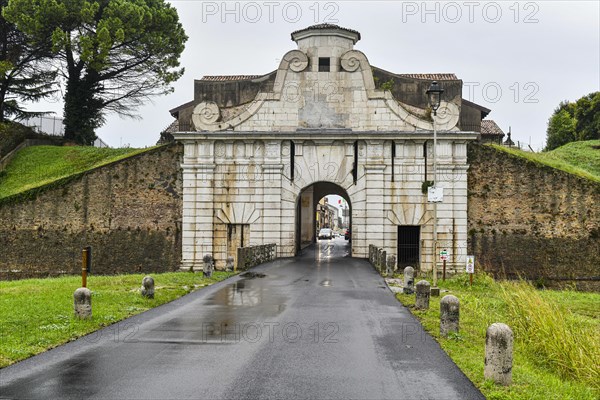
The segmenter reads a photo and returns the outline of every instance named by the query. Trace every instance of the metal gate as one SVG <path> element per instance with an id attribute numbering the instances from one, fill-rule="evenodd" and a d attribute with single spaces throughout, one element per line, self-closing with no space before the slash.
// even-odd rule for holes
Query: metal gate
<path id="1" fill-rule="evenodd" d="M 403 226 L 398 226 L 398 241 L 397 256 L 398 258 L 397 263 L 400 270 L 407 266 L 411 266 L 416 269 L 420 269 L 420 226 L 411 226 L 405 225 Z"/>

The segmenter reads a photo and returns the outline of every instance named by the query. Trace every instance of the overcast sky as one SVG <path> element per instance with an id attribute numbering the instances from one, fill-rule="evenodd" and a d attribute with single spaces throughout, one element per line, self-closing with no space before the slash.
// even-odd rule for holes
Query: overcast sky
<path id="1" fill-rule="evenodd" d="M 511 125 L 514 139 L 531 144 L 537 150 L 544 145 L 547 119 L 561 100 L 574 100 L 591 92 L 600 90 L 600 7 L 598 1 L 542 1 L 528 2 L 500 1 L 430 2 L 394 1 L 280 2 L 276 1 L 238 2 L 206 2 L 190 0 L 173 0 L 172 4 L 178 9 L 181 21 L 189 38 L 180 63 L 186 68 L 185 75 L 174 85 L 174 94 L 158 98 L 139 109 L 140 120 L 123 119 L 109 114 L 106 124 L 96 133 L 113 148 L 128 144 L 134 147 L 142 147 L 155 144 L 161 130 L 173 122 L 168 110 L 193 99 L 193 81 L 205 75 L 264 74 L 276 69 L 282 56 L 296 47 L 290 36 L 290 32 L 318 23 L 333 23 L 360 31 L 362 38 L 354 48 L 364 52 L 372 65 L 397 73 L 420 73 L 453 72 L 465 83 L 462 97 L 491 109 L 490 119 L 494 119 L 506 133 Z M 39 104 L 35 108 L 53 108 L 61 115 L 61 104 Z"/>

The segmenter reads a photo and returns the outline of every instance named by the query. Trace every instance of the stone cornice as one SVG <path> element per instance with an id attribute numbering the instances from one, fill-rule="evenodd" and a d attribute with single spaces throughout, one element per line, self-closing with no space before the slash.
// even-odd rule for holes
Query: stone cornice
<path id="1" fill-rule="evenodd" d="M 175 139 L 181 141 L 210 140 L 246 140 L 250 139 L 259 140 L 311 140 L 315 141 L 324 140 L 344 141 L 353 140 L 428 140 L 433 138 L 433 132 L 429 131 L 416 132 L 412 131 L 408 132 L 355 131 L 342 129 L 340 130 L 319 130 L 316 133 L 311 130 L 303 130 L 292 132 L 271 132 L 249 131 L 226 131 L 204 132 L 182 132 L 172 133 Z M 443 131 L 437 133 L 438 138 L 442 140 L 460 140 L 464 141 L 475 140 L 479 137 L 479 133 L 475 132 L 457 131 Z"/>

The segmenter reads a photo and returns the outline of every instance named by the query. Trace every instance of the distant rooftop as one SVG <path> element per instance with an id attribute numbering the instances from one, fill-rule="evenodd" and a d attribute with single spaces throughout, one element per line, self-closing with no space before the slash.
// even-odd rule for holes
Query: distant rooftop
<path id="1" fill-rule="evenodd" d="M 495 135 L 504 136 L 505 134 L 500 127 L 496 124 L 494 120 L 482 120 L 481 123 L 481 134 L 484 135 Z"/>

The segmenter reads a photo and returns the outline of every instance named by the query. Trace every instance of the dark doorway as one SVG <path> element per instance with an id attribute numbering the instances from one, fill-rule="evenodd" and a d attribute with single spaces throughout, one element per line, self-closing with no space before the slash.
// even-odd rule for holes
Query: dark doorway
<path id="1" fill-rule="evenodd" d="M 407 266 L 411 266 L 416 269 L 420 269 L 420 226 L 406 226 L 398 226 L 398 247 L 397 251 L 398 257 L 398 262 L 397 260 L 399 270 L 401 270 Z"/>

